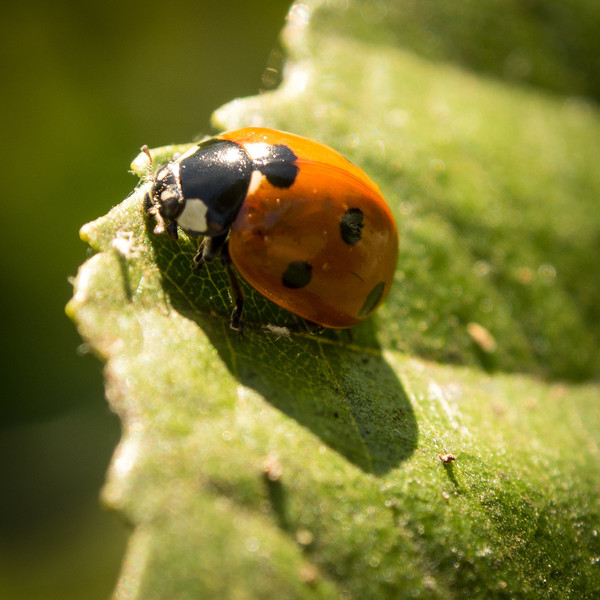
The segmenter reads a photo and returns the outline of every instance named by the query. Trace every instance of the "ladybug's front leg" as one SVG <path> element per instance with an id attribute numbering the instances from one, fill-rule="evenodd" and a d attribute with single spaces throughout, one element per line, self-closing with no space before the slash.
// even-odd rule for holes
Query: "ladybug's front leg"
<path id="1" fill-rule="evenodd" d="M 206 243 L 207 238 L 203 238 L 198 245 L 198 249 L 193 259 L 193 264 L 192 269 L 195 273 L 199 273 L 203 266 L 205 261 L 204 254 L 204 250 Z"/>
<path id="2" fill-rule="evenodd" d="M 194 266 L 193 267 L 194 272 L 199 272 L 205 263 L 211 262 L 222 252 L 226 242 L 228 232 L 217 236 L 209 237 L 204 237 L 199 244 L 197 252 L 193 259 Z"/>

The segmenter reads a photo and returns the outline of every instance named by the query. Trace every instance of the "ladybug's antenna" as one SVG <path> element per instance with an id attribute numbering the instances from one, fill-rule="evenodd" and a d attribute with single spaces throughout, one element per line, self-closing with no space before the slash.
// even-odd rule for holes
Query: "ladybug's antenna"
<path id="1" fill-rule="evenodd" d="M 148 158 L 149 162 L 148 163 L 146 178 L 149 180 L 153 180 L 153 158 L 150 151 L 148 146 L 147 145 L 143 145 L 140 149 L 140 151 L 144 153 Z"/>

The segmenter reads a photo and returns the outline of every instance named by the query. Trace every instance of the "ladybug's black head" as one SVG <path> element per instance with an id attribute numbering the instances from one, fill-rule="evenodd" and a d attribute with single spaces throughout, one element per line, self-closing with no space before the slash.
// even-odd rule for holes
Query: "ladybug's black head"
<path id="1" fill-rule="evenodd" d="M 182 211 L 185 203 L 181 192 L 181 188 L 179 182 L 179 172 L 178 163 L 169 163 L 159 169 L 153 182 L 149 195 L 153 205 L 157 207 L 161 215 L 164 219 L 175 220 Z"/>

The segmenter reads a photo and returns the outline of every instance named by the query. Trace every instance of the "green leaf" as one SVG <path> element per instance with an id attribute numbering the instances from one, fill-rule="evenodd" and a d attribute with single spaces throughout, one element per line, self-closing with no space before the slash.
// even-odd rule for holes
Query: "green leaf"
<path id="1" fill-rule="evenodd" d="M 596 379 L 600 373 L 598 279 L 600 118 L 592 102 L 561 95 L 571 90 L 595 93 L 577 51 L 594 43 L 590 36 L 554 48 L 551 33 L 566 27 L 562 12 L 540 15 L 535 3 L 523 8 L 498 0 L 485 8 L 463 4 L 450 10 L 441 2 L 305 2 L 294 5 L 283 38 L 289 56 L 279 90 L 226 105 L 214 114 L 217 127 L 227 129 L 257 124 L 290 130 L 331 144 L 376 179 L 399 221 L 401 250 L 394 288 L 378 314 L 350 332 L 310 334 L 300 321 L 246 287 L 245 338 L 228 329 L 230 302 L 225 273 L 214 263 L 195 276 L 189 267 L 198 242 L 182 234 L 178 243 L 152 233 L 153 223 L 142 211 L 143 185 L 105 216 L 81 229 L 95 253 L 80 269 L 68 310 L 90 348 L 106 361 L 107 400 L 123 420 L 123 437 L 113 461 L 102 498 L 131 522 L 133 531 L 116 598 L 133 598 L 587 598 L 600 591 L 599 476 L 600 403 Z M 585 33 L 592 4 L 566 3 L 570 26 Z M 495 23 L 504 8 L 503 33 L 487 45 L 482 24 Z M 511 56 L 507 35 L 519 35 L 519 56 Z M 181 147 L 157 150 L 157 161 L 162 163 Z M 141 159 L 133 167 L 143 176 Z"/>

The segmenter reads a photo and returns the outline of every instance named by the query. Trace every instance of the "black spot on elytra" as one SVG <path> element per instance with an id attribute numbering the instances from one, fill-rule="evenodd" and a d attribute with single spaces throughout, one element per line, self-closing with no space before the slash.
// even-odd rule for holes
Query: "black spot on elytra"
<path id="1" fill-rule="evenodd" d="M 343 215 L 340 221 L 340 231 L 342 239 L 345 243 L 352 246 L 356 244 L 361 240 L 363 224 L 363 214 L 361 210 L 357 208 L 351 208 Z"/>
<path id="2" fill-rule="evenodd" d="M 359 312 L 358 316 L 362 318 L 366 316 L 373 311 L 380 301 L 382 297 L 385 287 L 385 283 L 382 281 L 376 284 L 371 290 L 367 296 L 363 305 Z"/>
<path id="3" fill-rule="evenodd" d="M 289 288 L 296 289 L 304 287 L 310 282 L 312 274 L 312 267 L 307 261 L 294 261 L 289 264 L 282 277 L 282 281 L 283 285 Z"/>
<path id="4" fill-rule="evenodd" d="M 295 181 L 299 169 L 295 162 L 298 158 L 289 147 L 282 144 L 268 146 L 268 151 L 265 155 L 253 160 L 253 168 L 261 172 L 274 187 L 283 188 L 288 188 L 292 186 Z"/>

